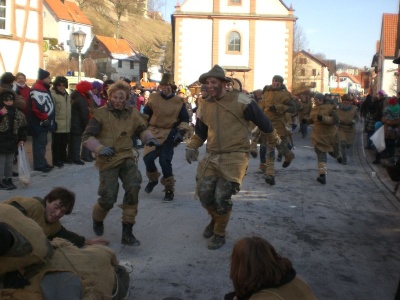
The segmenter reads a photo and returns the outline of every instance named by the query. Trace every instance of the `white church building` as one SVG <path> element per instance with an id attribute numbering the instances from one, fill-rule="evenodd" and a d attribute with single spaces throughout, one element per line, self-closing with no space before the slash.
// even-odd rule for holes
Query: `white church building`
<path id="1" fill-rule="evenodd" d="M 295 17 L 293 9 L 280 0 L 186 0 L 181 4 L 177 3 L 175 11 L 172 16 L 172 24 L 174 48 L 174 78 L 176 83 L 187 85 L 197 81 L 200 75 L 210 70 L 217 63 L 227 71 L 226 76 L 240 80 L 244 89 L 251 91 L 255 89 L 261 89 L 267 84 L 271 84 L 272 77 L 277 74 L 284 77 L 286 86 L 291 90 L 292 82 L 293 38 Z"/>

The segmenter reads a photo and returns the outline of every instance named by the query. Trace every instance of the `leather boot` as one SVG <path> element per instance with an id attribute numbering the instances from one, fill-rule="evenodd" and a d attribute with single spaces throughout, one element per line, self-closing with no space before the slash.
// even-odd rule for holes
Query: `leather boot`
<path id="1" fill-rule="evenodd" d="M 166 178 L 161 178 L 161 184 L 165 186 L 164 192 L 165 190 L 165 195 L 163 201 L 164 202 L 170 202 L 173 200 L 174 196 L 174 185 L 175 183 L 174 176 L 170 176 Z"/>
<path id="2" fill-rule="evenodd" d="M 140 244 L 140 243 L 135 237 L 132 233 L 133 224 L 128 224 L 122 223 L 123 230 L 122 231 L 122 236 L 121 243 L 125 245 L 132 246 L 139 246 Z"/>
<path id="3" fill-rule="evenodd" d="M 275 185 L 276 184 L 275 181 L 275 177 L 272 175 L 267 175 L 265 178 L 265 182 L 271 185 Z"/>
<path id="4" fill-rule="evenodd" d="M 326 184 L 326 178 L 325 174 L 320 174 L 318 178 L 317 177 L 317 181 L 321 183 L 322 184 Z"/>
<path id="5" fill-rule="evenodd" d="M 174 196 L 174 195 L 173 191 L 167 190 L 169 191 L 165 191 L 165 195 L 163 201 L 164 202 L 171 202 L 173 200 Z"/>
<path id="6" fill-rule="evenodd" d="M 231 213 L 232 212 L 228 212 L 228 213 L 221 215 L 215 214 L 214 217 L 215 217 L 214 234 L 211 239 L 208 243 L 208 249 L 213 250 L 219 249 L 219 248 L 225 244 L 225 238 L 226 228 L 228 224 Z"/>
<path id="7" fill-rule="evenodd" d="M 0 190 L 10 190 L 10 186 L 7 184 L 7 180 L 6 179 L 2 179 L 0 182 Z"/>
<path id="8" fill-rule="evenodd" d="M 98 236 L 102 236 L 104 233 L 104 222 L 102 221 L 96 221 L 94 218 L 93 220 L 93 229 L 94 233 Z"/>
<path id="9" fill-rule="evenodd" d="M 96 203 L 93 208 L 92 214 L 93 224 L 93 230 L 97 236 L 102 236 L 104 233 L 104 226 L 103 222 L 106 217 L 108 213 L 108 211 L 107 211 L 101 207 L 98 203 Z"/>
<path id="10" fill-rule="evenodd" d="M 8 187 L 9 185 L 9 190 L 12 190 L 17 189 L 17 188 L 12 181 L 12 178 L 8 178 L 7 181 Z"/>
<path id="11" fill-rule="evenodd" d="M 210 222 L 205 228 L 203 232 L 203 237 L 207 238 L 211 238 L 214 234 L 214 229 L 215 221 L 213 218 Z"/>
<path id="12" fill-rule="evenodd" d="M 147 193 L 151 193 L 156 185 L 158 184 L 158 179 L 160 175 L 160 174 L 157 170 L 154 172 L 146 172 L 147 178 L 148 176 L 149 181 L 145 188 L 145 192 Z"/>

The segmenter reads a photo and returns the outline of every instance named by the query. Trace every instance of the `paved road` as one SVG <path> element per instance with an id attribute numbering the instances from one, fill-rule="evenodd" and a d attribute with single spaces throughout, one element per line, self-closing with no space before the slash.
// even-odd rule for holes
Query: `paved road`
<path id="1" fill-rule="evenodd" d="M 196 164 L 188 165 L 184 158 L 184 144 L 177 147 L 173 163 L 176 180 L 175 201 L 167 204 L 162 203 L 163 194 L 161 186 L 157 186 L 149 196 L 142 191 L 137 222 L 134 228 L 135 234 L 142 244 L 139 248 L 120 245 L 121 229 L 119 208 L 114 208 L 105 221 L 105 235 L 111 242 L 110 247 L 116 251 L 119 258 L 130 262 L 134 267 L 131 277 L 131 299 L 170 299 L 222 299 L 225 293 L 232 290 L 229 274 L 229 259 L 234 242 L 242 236 L 259 235 L 268 239 L 282 255 L 289 257 L 298 273 L 310 284 L 318 299 L 328 300 L 347 299 L 367 299 L 372 300 L 393 299 L 400 275 L 399 258 L 400 204 L 398 198 L 391 193 L 394 185 L 388 178 L 383 168 L 367 163 L 372 160 L 370 152 L 364 152 L 360 131 L 358 134 L 348 166 L 342 166 L 329 157 L 327 185 L 323 186 L 316 181 L 317 175 L 316 157 L 309 139 L 302 139 L 297 133 L 294 138 L 296 159 L 289 168 L 284 169 L 277 163 L 276 185 L 272 187 L 265 184 L 263 176 L 257 173 L 258 159 L 251 159 L 246 177 L 240 193 L 234 197 L 233 213 L 228 228 L 227 243 L 219 250 L 211 251 L 206 248 L 207 240 L 202 237 L 202 230 L 208 222 L 208 216 L 194 197 Z M 0 199 L 5 199 L 14 195 L 45 195 L 53 186 L 64 186 L 75 191 L 78 197 L 74 213 L 63 220 L 65 226 L 88 237 L 93 237 L 91 226 L 91 208 L 96 200 L 98 175 L 92 163 L 84 166 L 69 166 L 44 174 L 35 173 L 31 187 L 12 191 L 0 191 Z M 145 175 L 144 166 L 141 159 L 140 168 Z M 119 202 L 123 198 L 120 191 Z"/>

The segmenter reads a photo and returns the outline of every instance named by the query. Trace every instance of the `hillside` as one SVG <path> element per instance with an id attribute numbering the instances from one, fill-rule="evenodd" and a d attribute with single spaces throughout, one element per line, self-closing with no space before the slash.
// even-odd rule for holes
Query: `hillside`
<path id="1" fill-rule="evenodd" d="M 124 38 L 137 50 L 149 58 L 149 64 L 158 64 L 159 59 L 163 52 L 162 48 L 166 48 L 166 54 L 165 65 L 170 67 L 172 60 L 172 35 L 171 24 L 162 20 L 144 18 L 144 17 L 132 14 L 127 14 L 121 18 L 121 22 L 119 34 L 120 38 Z M 106 13 L 100 13 L 89 6 L 88 8 L 82 9 L 93 25 L 93 34 L 96 34 L 106 36 L 117 36 L 117 18 L 111 6 Z"/>

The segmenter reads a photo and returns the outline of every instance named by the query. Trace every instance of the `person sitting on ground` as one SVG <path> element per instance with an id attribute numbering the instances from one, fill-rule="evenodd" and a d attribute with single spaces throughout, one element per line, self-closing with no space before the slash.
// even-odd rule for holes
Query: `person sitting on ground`
<path id="1" fill-rule="evenodd" d="M 58 238 L 49 243 L 41 227 L 33 220 L 25 216 L 16 208 L 10 205 L 0 203 L 0 298 L 15 299 L 15 300 L 36 299 L 76 300 L 85 299 L 126 299 L 129 288 L 129 270 L 125 266 L 119 265 L 114 250 L 102 245 L 93 245 L 80 249 L 65 240 Z"/>
<path id="2" fill-rule="evenodd" d="M 38 223 L 46 236 L 50 240 L 57 237 L 65 239 L 69 241 L 80 248 L 86 245 L 99 244 L 107 244 L 110 242 L 103 238 L 86 239 L 86 238 L 68 230 L 62 226 L 60 220 L 64 215 L 68 215 L 72 212 L 75 202 L 75 194 L 67 189 L 60 187 L 56 187 L 49 192 L 43 199 L 36 197 L 36 198 L 16 196 L 4 201 L 3 203 L 11 205 L 17 208 L 26 216 L 32 219 Z"/>
<path id="3" fill-rule="evenodd" d="M 229 300 L 233 299 L 238 300 L 246 299 L 253 300 L 277 299 L 296 300 L 315 300 L 316 298 L 308 284 L 299 277 L 293 267 L 292 263 L 289 259 L 278 254 L 272 245 L 263 238 L 254 236 L 255 237 L 245 237 L 236 242 L 231 255 L 230 275 L 235 291 L 225 295 L 225 300 Z"/>

